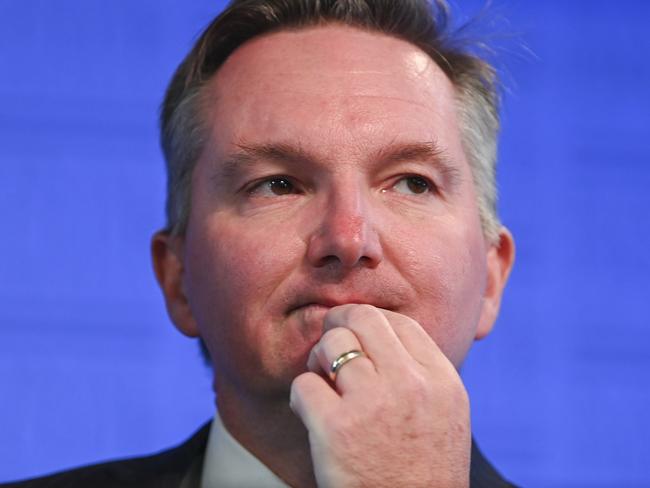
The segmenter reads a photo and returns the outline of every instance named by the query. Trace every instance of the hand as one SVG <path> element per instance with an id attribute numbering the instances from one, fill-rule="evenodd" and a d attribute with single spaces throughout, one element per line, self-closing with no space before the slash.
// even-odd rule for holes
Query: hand
<path id="1" fill-rule="evenodd" d="M 343 305 L 330 309 L 324 319 L 324 334 L 312 350 L 308 362 L 309 371 L 295 378 L 291 390 L 291 407 L 308 429 L 313 466 L 318 487 L 469 487 L 469 470 L 471 443 L 468 396 L 455 369 L 435 343 L 417 322 L 407 316 L 368 305 Z M 353 359 L 340 368 L 334 384 L 327 377 L 331 363 L 340 355 L 351 350 L 363 350 L 367 356 Z"/>

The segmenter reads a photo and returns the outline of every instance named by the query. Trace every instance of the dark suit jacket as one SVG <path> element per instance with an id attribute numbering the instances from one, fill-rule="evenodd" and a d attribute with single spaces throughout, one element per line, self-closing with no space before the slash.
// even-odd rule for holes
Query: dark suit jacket
<path id="1" fill-rule="evenodd" d="M 199 488 L 203 460 L 208 438 L 210 423 L 207 423 L 187 441 L 178 447 L 149 456 L 115 461 L 101 464 L 83 467 L 31 480 L 6 484 L 0 484 L 2 488 Z M 508 488 L 516 486 L 504 480 L 483 456 L 474 442 L 472 444 L 470 482 L 471 488 Z"/>

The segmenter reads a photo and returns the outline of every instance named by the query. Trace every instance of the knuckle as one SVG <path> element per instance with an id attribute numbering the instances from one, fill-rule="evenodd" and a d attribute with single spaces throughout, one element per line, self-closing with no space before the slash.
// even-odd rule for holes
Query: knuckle
<path id="1" fill-rule="evenodd" d="M 402 319 L 401 318 L 401 323 L 404 328 L 412 330 L 416 330 L 418 331 L 423 329 L 422 325 L 414 319 L 410 317 L 404 315 Z"/>
<path id="2" fill-rule="evenodd" d="M 336 327 L 326 331 L 321 337 L 320 342 L 325 345 L 330 345 L 339 343 L 343 340 L 348 337 L 349 332 L 342 327 Z"/>
<path id="3" fill-rule="evenodd" d="M 469 406 L 469 396 L 466 390 L 460 381 L 459 384 L 454 385 L 451 389 L 452 390 L 451 397 L 452 402 L 457 406 Z"/>
<path id="4" fill-rule="evenodd" d="M 292 398 L 296 395 L 300 395 L 300 394 L 307 386 L 310 380 L 308 373 L 303 373 L 294 378 L 294 379 L 291 383 L 290 392 Z"/>
<path id="5" fill-rule="evenodd" d="M 372 305 L 368 304 L 358 304 L 355 308 L 353 312 L 355 312 L 363 317 L 367 317 L 382 316 L 382 315 L 378 308 Z"/>
<path id="6" fill-rule="evenodd" d="M 433 399 L 435 395 L 433 383 L 429 377 L 417 371 L 409 370 L 402 376 L 401 383 L 402 389 L 407 393 L 410 398 L 414 398 L 420 401 L 426 402 Z"/>
<path id="7" fill-rule="evenodd" d="M 350 309 L 348 316 L 350 326 L 354 327 L 363 326 L 368 323 L 374 324 L 381 321 L 382 324 L 385 318 L 379 309 L 369 304 L 359 304 Z"/>
<path id="8" fill-rule="evenodd" d="M 353 333 L 352 332 L 342 327 L 336 327 L 325 332 L 319 341 L 316 352 L 318 357 L 329 358 L 330 356 L 342 353 L 342 349 L 352 347 L 351 344 L 354 345 L 353 338 L 349 336 Z"/>
<path id="9" fill-rule="evenodd" d="M 469 409 L 469 397 L 467 392 L 461 382 L 449 381 L 442 384 L 436 394 L 436 395 L 441 400 L 438 400 L 441 405 L 445 405 L 452 412 L 461 412 Z"/>

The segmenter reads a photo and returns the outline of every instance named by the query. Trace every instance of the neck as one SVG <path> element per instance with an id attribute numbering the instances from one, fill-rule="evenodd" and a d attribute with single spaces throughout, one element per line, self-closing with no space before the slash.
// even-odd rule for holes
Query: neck
<path id="1" fill-rule="evenodd" d="M 289 407 L 288 395 L 280 397 L 264 397 L 260 396 L 243 398 L 239 392 L 228 392 L 221 388 L 217 397 L 217 407 L 221 418 L 228 432 L 243 446 L 290 486 L 311 487 L 316 486 L 310 453 L 307 429 Z"/>

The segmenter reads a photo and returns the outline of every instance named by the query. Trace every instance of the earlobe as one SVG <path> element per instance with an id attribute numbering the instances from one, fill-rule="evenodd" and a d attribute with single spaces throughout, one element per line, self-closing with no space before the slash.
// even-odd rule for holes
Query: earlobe
<path id="1" fill-rule="evenodd" d="M 511 270 L 514 263 L 515 253 L 515 246 L 513 237 L 506 227 L 501 227 L 499 234 L 499 242 L 491 245 L 487 252 L 487 280 L 483 300 L 483 304 L 475 339 L 480 340 L 489 334 L 492 329 L 498 315 L 499 311 L 502 294 L 508 279 Z"/>
<path id="2" fill-rule="evenodd" d="M 151 243 L 151 251 L 155 275 L 164 297 L 168 314 L 175 326 L 184 334 L 191 337 L 198 337 L 199 333 L 185 291 L 183 281 L 185 277 L 183 259 L 183 239 L 179 236 L 172 236 L 164 231 L 160 231 L 153 235 Z"/>

